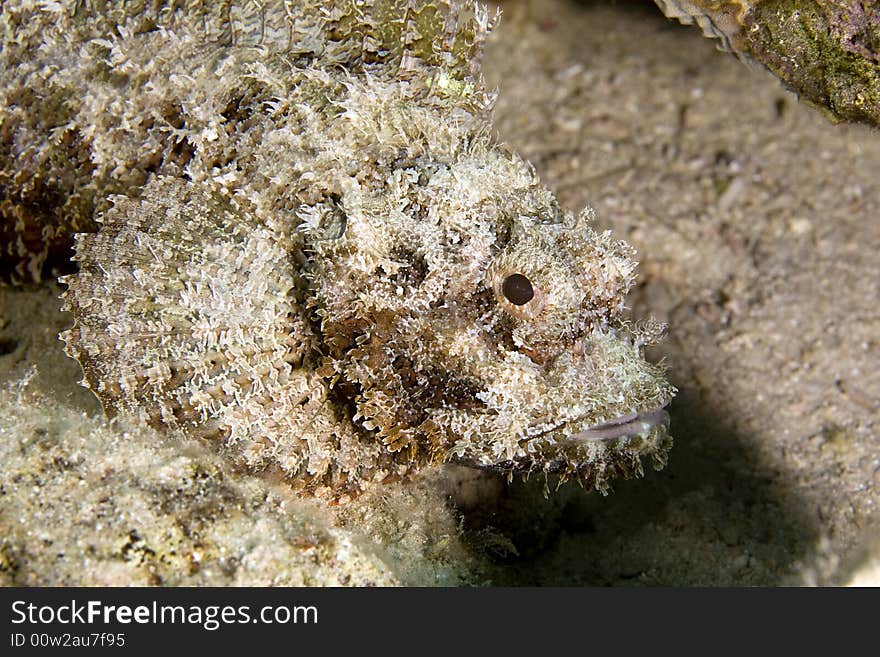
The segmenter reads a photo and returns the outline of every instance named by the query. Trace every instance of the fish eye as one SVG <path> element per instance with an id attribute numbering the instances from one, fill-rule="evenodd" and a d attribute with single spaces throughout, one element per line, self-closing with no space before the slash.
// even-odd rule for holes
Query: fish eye
<path id="1" fill-rule="evenodd" d="M 527 277 L 519 273 L 515 273 L 506 277 L 503 282 L 501 289 L 504 296 L 509 302 L 517 306 L 524 305 L 533 299 L 535 295 L 533 286 Z"/>

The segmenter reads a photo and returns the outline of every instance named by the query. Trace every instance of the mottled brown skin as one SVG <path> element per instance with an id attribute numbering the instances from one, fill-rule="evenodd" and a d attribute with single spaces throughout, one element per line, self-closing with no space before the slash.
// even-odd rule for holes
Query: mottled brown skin
<path id="1" fill-rule="evenodd" d="M 77 322 L 63 337 L 108 413 L 139 414 L 146 421 L 220 443 L 230 456 L 254 468 L 278 469 L 301 491 L 335 500 L 351 498 L 373 482 L 405 477 L 429 464 L 453 461 L 510 472 L 557 473 L 604 491 L 614 477 L 640 475 L 644 457 L 661 467 L 671 443 L 662 409 L 675 393 L 659 369 L 642 359 L 641 347 L 656 330 L 636 330 L 621 319 L 624 297 L 636 278 L 630 247 L 590 228 L 592 210 L 576 216 L 561 209 L 529 165 L 494 142 L 489 117 L 493 97 L 482 85 L 476 58 L 491 21 L 483 8 L 468 3 L 377 0 L 370 3 L 231 3 L 212 15 L 192 5 L 173 12 L 116 2 L 108 15 L 133 15 L 124 27 L 65 8 L 49 17 L 6 5 L 2 20 L 45 44 L 39 53 L 48 76 L 37 91 L 80 99 L 63 132 L 80 135 L 79 147 L 88 156 L 71 160 L 73 189 L 92 194 L 100 231 L 76 235 L 78 274 L 67 277 L 66 306 Z M 51 140 L 36 129 L 26 134 L 35 153 L 55 153 Z M 531 297 L 512 296 L 503 283 L 513 275 L 528 280 Z M 36 35 L 24 18 L 43 21 Z"/>

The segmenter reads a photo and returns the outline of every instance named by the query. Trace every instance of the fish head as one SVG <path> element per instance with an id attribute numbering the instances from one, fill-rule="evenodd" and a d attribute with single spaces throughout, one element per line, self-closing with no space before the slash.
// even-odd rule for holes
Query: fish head
<path id="1" fill-rule="evenodd" d="M 394 451 L 408 450 L 414 459 L 455 462 L 499 471 L 557 473 L 603 490 L 612 477 L 640 475 L 643 455 L 660 467 L 671 444 L 665 408 L 675 392 L 660 368 L 644 359 L 641 349 L 651 336 L 624 319 L 625 298 L 637 275 L 631 247 L 594 228 L 591 209 L 576 216 L 562 211 L 549 191 L 533 184 L 468 196 L 475 184 L 438 175 L 438 191 L 417 202 L 418 192 L 383 194 L 364 196 L 362 189 L 350 189 L 340 198 L 345 232 L 330 245 L 307 239 L 312 260 L 311 292 L 336 390 L 349 398 L 353 419 Z"/>

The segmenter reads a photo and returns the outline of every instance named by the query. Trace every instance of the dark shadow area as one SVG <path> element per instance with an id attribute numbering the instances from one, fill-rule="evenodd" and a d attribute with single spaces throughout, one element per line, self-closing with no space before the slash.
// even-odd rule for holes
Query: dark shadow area
<path id="1" fill-rule="evenodd" d="M 504 488 L 494 504 L 463 511 L 463 524 L 471 545 L 487 554 L 494 565 L 493 585 L 673 585 L 677 586 L 770 585 L 786 583 L 796 562 L 803 561 L 815 544 L 819 532 L 815 518 L 786 484 L 780 472 L 756 462 L 744 439 L 729 428 L 722 417 L 703 405 L 687 388 L 679 393 L 670 411 L 675 442 L 666 470 L 647 473 L 643 479 L 619 482 L 609 496 L 583 491 L 575 484 L 566 484 L 545 498 L 542 493 L 544 481 L 514 482 Z"/>
<path id="2" fill-rule="evenodd" d="M 13 353 L 17 348 L 19 342 L 15 339 L 0 336 L 0 356 L 1 356 Z"/>
<path id="3" fill-rule="evenodd" d="M 571 5 L 579 10 L 587 10 L 599 7 L 609 7 L 622 13 L 626 13 L 629 18 L 637 20 L 655 20 L 660 24 L 667 23 L 673 28 L 682 27 L 678 21 L 668 19 L 652 0 L 565 0 Z"/>
<path id="4" fill-rule="evenodd" d="M 655 21 L 659 28 L 678 29 L 693 29 L 688 26 L 681 25 L 678 21 L 668 19 L 656 4 L 650 0 L 565 0 L 567 4 L 579 11 L 587 11 L 597 8 L 611 8 L 626 16 L 626 20 L 647 21 Z M 497 5 L 503 10 L 502 20 L 506 23 L 508 20 L 521 19 L 533 22 L 540 27 L 552 29 L 556 20 L 552 10 L 548 11 L 539 1 L 531 0 L 496 0 Z"/>
<path id="5" fill-rule="evenodd" d="M 33 384 L 45 394 L 92 415 L 101 413 L 100 405 L 93 394 L 78 383 L 82 378 L 82 371 L 77 361 L 66 355 L 59 333 L 72 325 L 73 319 L 67 312 L 60 312 L 62 287 L 54 283 L 31 284 L 16 287 L 0 287 L 0 385 L 20 381 L 25 371 L 33 369 Z"/>

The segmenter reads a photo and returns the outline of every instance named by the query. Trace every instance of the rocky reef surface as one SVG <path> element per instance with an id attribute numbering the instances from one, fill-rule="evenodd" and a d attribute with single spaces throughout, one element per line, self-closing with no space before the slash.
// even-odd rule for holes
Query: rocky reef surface
<path id="1" fill-rule="evenodd" d="M 760 63 L 776 75 L 804 101 L 820 109 L 833 121 L 856 121 L 880 127 L 880 5 L 861 0 L 664 0 L 656 0 L 667 16 L 699 25 L 706 35 L 720 40 L 724 47 L 751 61 Z"/>

